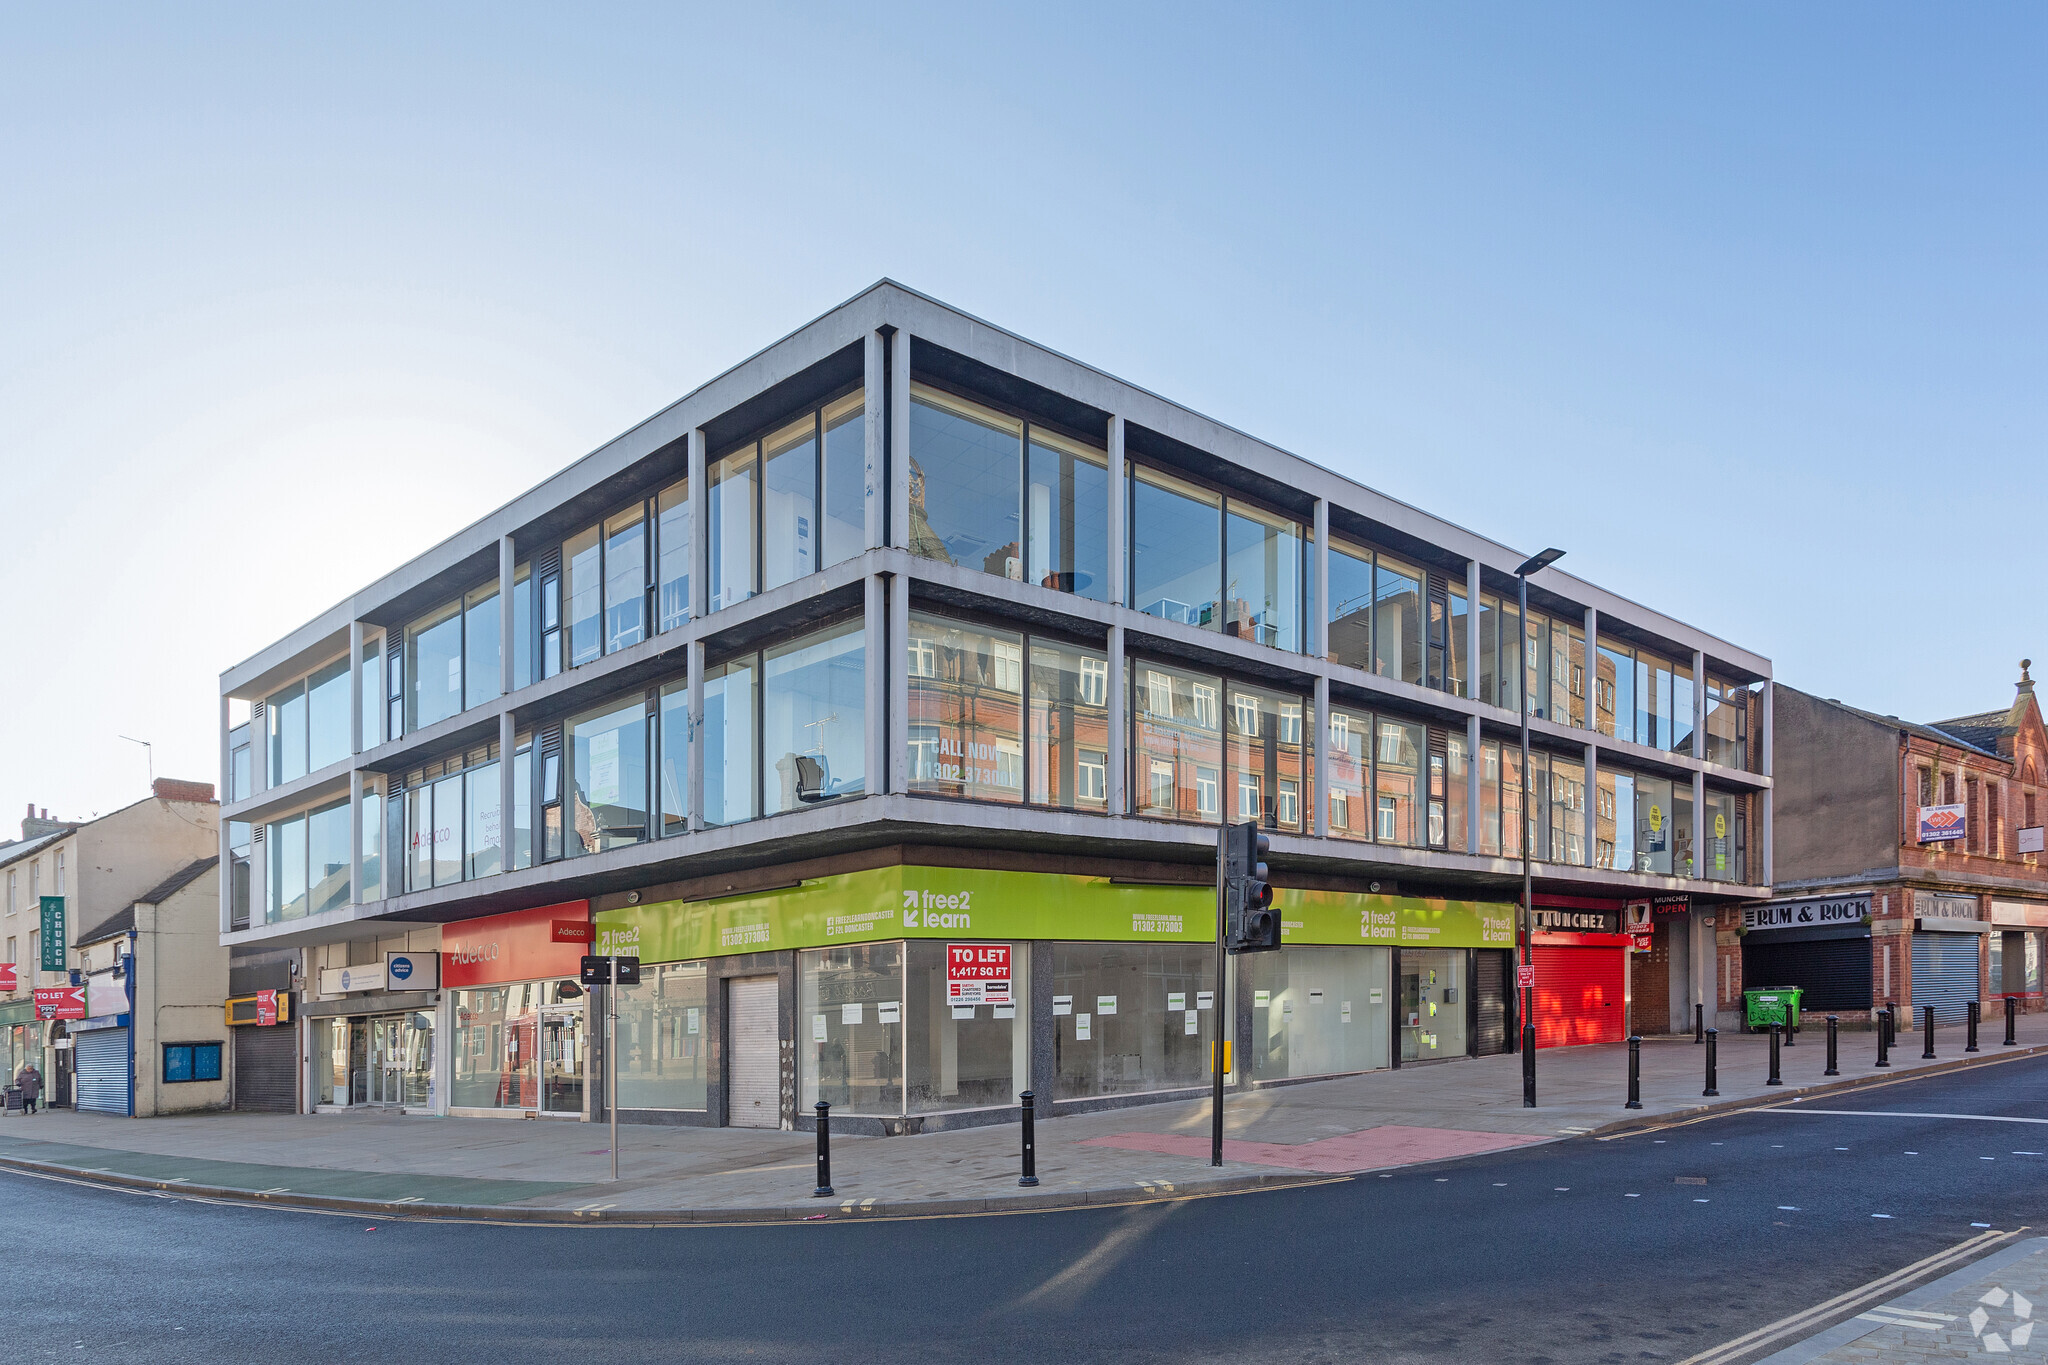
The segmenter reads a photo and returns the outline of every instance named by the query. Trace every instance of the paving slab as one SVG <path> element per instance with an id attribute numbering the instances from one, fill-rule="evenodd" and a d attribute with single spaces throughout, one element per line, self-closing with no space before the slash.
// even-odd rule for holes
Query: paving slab
<path id="1" fill-rule="evenodd" d="M 2040 1359 L 2048 1342 L 2048 1238 L 2036 1237 L 2002 1249 L 1940 1279 L 1865 1310 L 1795 1345 L 1768 1356 L 1757 1365 L 1858 1365 L 1876 1362 L 1907 1365 L 2011 1355 Z"/>
<path id="2" fill-rule="evenodd" d="M 888 1138 L 833 1136 L 833 1198 L 813 1200 L 815 1139 L 810 1133 L 629 1124 L 620 1127 L 620 1181 L 612 1183 L 609 1136 L 605 1125 L 548 1119 L 444 1118 L 365 1111 L 328 1115 L 203 1114 L 139 1120 L 58 1110 L 0 1121 L 0 1163 L 90 1173 L 96 1178 L 375 1208 L 398 1207 L 499 1217 L 696 1220 L 990 1211 L 1226 1192 L 1434 1161 L 1690 1117 L 2048 1050 L 2048 1014 L 2022 1018 L 2019 1046 L 1964 1054 L 1962 1028 L 1941 1030 L 1930 1062 L 1916 1033 L 1893 1050 L 1891 1069 L 1876 1070 L 1874 1034 L 1842 1033 L 1839 1077 L 1825 1077 L 1822 1037 L 1810 1031 L 1781 1053 L 1782 1086 L 1767 1086 L 1767 1038 L 1733 1033 L 1720 1038 L 1719 1098 L 1703 1097 L 1703 1049 L 1686 1037 L 1646 1040 L 1642 1047 L 1642 1111 L 1625 1110 L 1626 1048 L 1618 1045 L 1547 1050 L 1538 1054 L 1538 1108 L 1523 1107 L 1518 1055 L 1441 1062 L 1233 1094 L 1226 1101 L 1224 1164 L 1209 1166 L 1210 1105 L 1206 1098 L 1041 1120 L 1037 1127 L 1038 1188 L 1019 1188 L 1019 1130 L 1012 1124 Z"/>

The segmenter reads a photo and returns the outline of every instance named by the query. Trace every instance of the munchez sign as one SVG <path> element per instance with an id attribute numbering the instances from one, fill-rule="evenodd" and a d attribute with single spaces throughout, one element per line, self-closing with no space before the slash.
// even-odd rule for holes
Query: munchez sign
<path id="1" fill-rule="evenodd" d="M 1744 908 L 1744 930 L 1751 931 L 1852 924 L 1859 924 L 1870 912 L 1869 897 L 1861 896 L 1838 899 L 1823 899 L 1783 902 Z"/>

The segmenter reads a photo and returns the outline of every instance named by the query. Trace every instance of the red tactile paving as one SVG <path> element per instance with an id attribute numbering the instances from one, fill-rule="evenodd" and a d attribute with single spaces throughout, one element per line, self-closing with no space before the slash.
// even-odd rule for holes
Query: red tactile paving
<path id="1" fill-rule="evenodd" d="M 1548 1140 L 1542 1137 L 1474 1131 L 1386 1125 L 1300 1144 L 1228 1140 L 1223 1143 L 1225 1160 L 1334 1174 L 1416 1163 L 1501 1150 Z M 1210 1155 L 1210 1138 L 1134 1131 L 1084 1140 L 1079 1145 L 1102 1146 L 1205 1159 Z"/>

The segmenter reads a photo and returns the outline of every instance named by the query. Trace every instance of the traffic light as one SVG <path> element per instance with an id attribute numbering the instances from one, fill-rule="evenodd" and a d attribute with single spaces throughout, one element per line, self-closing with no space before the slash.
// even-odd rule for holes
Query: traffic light
<path id="1" fill-rule="evenodd" d="M 1272 909 L 1274 895 L 1265 858 L 1271 843 L 1253 821 L 1224 827 L 1222 869 L 1226 916 L 1226 947 L 1234 953 L 1277 950 L 1281 945 L 1281 925 L 1278 913 Z"/>

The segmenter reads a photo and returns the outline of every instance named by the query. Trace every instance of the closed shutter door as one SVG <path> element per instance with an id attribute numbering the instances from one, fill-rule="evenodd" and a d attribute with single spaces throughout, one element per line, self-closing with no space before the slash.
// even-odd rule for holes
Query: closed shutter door
<path id="1" fill-rule="evenodd" d="M 131 1075 L 128 1052 L 130 1032 L 126 1029 L 102 1029 L 76 1035 L 74 1046 L 78 1110 L 127 1116 L 131 1108 Z"/>
<path id="2" fill-rule="evenodd" d="M 1742 981 L 1755 988 L 1802 987 L 1801 1014 L 1824 1013 L 1828 1011 L 1870 1009 L 1873 1005 L 1872 972 L 1872 940 L 1863 938 L 1773 944 L 1766 935 L 1746 935 L 1742 950 Z"/>
<path id="3" fill-rule="evenodd" d="M 1477 1015 L 1474 1034 L 1475 1056 L 1497 1055 L 1506 1051 L 1506 954 L 1504 950 L 1483 949 L 1476 952 L 1474 987 Z"/>
<path id="4" fill-rule="evenodd" d="M 1625 950 L 1620 948 L 1537 945 L 1531 946 L 1535 976 L 1535 1019 L 1538 1047 L 1549 1047 L 1622 1041 L 1626 1037 L 1625 976 Z"/>
<path id="5" fill-rule="evenodd" d="M 233 1029 L 233 1106 L 236 1111 L 294 1113 L 298 1108 L 298 1053 L 296 1029 L 289 1025 L 243 1026 Z"/>
<path id="6" fill-rule="evenodd" d="M 781 1126 L 777 1011 L 779 994 L 777 977 L 732 980 L 729 984 L 727 1030 L 731 1061 L 728 1109 L 728 1123 L 732 1126 L 775 1129 Z"/>
<path id="7" fill-rule="evenodd" d="M 1975 934 L 1941 933 L 1915 933 L 1912 937 L 1911 1003 L 1915 1019 L 1924 1019 L 1923 1007 L 1934 1006 L 1938 1022 L 1954 1023 L 1965 1019 L 1967 1002 L 1978 999 L 1980 936 Z M 1902 1031 L 1911 1026 L 1902 1023 Z"/>

